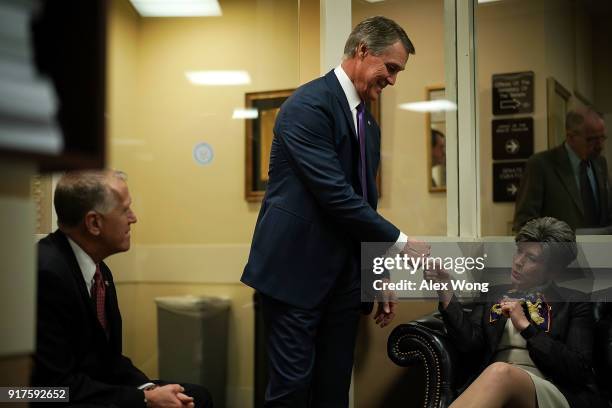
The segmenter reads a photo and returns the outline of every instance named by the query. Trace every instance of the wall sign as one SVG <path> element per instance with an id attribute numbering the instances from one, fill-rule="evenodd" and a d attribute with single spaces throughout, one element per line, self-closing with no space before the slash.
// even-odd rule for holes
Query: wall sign
<path id="1" fill-rule="evenodd" d="M 534 144 L 533 118 L 527 116 L 526 118 L 508 119 L 498 119 L 492 121 L 492 134 L 493 160 L 522 159 L 527 159 L 533 154 Z"/>
<path id="2" fill-rule="evenodd" d="M 514 202 L 516 197 L 525 165 L 526 161 L 515 161 L 511 162 L 493 163 L 493 202 Z"/>
<path id="3" fill-rule="evenodd" d="M 494 115 L 499 115 L 521 113 L 533 113 L 534 107 L 533 103 L 534 97 L 534 74 L 532 70 L 527 72 L 496 74 L 492 76 L 493 110 Z"/>

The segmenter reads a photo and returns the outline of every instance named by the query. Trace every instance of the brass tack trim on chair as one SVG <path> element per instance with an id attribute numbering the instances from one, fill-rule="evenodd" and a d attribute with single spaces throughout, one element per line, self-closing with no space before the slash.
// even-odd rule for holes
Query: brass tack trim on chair
<path id="1" fill-rule="evenodd" d="M 428 350 L 433 358 L 434 364 L 436 371 L 436 377 L 435 392 L 433 396 L 434 405 L 438 405 L 440 401 L 441 377 L 441 373 L 439 359 L 437 354 L 433 348 L 429 346 L 425 338 L 411 333 L 399 337 L 393 347 L 393 351 L 404 360 L 409 361 L 421 361 L 425 369 L 426 387 L 424 402 L 424 408 L 427 408 L 429 402 L 430 376 L 430 368 L 425 355 L 420 351 L 414 351 L 404 352 L 399 349 L 399 345 L 403 339 L 409 338 L 414 339 Z"/>

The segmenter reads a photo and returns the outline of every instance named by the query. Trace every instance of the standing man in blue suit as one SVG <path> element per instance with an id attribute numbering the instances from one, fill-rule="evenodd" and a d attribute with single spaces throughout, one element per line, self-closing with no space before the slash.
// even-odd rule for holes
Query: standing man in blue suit
<path id="1" fill-rule="evenodd" d="M 249 258 L 241 280 L 261 294 L 270 371 L 270 379 L 266 393 L 266 407 L 347 407 L 358 320 L 362 309 L 360 283 L 360 242 L 388 242 L 391 250 L 416 255 L 429 254 L 429 247 L 410 238 L 376 212 L 378 194 L 375 181 L 380 159 L 380 129 L 365 107 L 366 101 L 376 101 L 384 87 L 395 84 L 398 73 L 404 70 L 409 54 L 414 54 L 414 47 L 403 29 L 392 20 L 382 17 L 371 17 L 358 24 L 347 39 L 341 64 L 324 76 L 300 87 L 282 106 L 276 121 L 270 159 L 269 181 L 255 229 Z M 386 298 L 380 300 L 374 319 L 383 328 L 394 316 L 395 303 Z"/>

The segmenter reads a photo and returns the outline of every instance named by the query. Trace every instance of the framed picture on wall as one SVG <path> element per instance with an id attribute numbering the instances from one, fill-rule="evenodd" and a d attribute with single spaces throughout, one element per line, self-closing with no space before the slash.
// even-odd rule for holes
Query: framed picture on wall
<path id="1" fill-rule="evenodd" d="M 273 129 L 280 107 L 295 89 L 286 90 L 245 93 L 245 110 L 250 113 L 251 117 L 245 120 L 245 139 L 246 143 L 245 150 L 245 199 L 250 202 L 262 201 L 267 185 L 270 154 L 274 134 Z M 368 103 L 367 108 L 380 126 L 380 99 L 374 103 Z M 379 198 L 381 195 L 381 173 L 380 168 L 376 179 Z"/>
<path id="2" fill-rule="evenodd" d="M 270 153 L 273 137 L 273 127 L 281 105 L 291 94 L 294 90 L 288 89 L 286 90 L 246 93 L 245 98 L 245 110 L 252 112 L 253 117 L 245 120 L 246 134 L 246 149 L 245 200 L 250 201 L 260 201 L 263 197 L 268 181 L 268 172 Z"/>

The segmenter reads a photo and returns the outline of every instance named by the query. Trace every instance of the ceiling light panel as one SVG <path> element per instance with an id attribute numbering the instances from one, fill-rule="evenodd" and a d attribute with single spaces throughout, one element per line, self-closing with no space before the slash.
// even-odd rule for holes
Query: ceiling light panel
<path id="1" fill-rule="evenodd" d="M 251 84 L 251 79 L 249 73 L 246 71 L 189 71 L 185 73 L 187 78 L 193 85 L 214 86 L 241 85 Z"/>
<path id="2" fill-rule="evenodd" d="M 254 108 L 249 108 L 245 109 L 241 108 L 237 108 L 235 109 L 234 109 L 232 118 L 235 119 L 254 119 L 258 118 L 258 110 Z"/>
<path id="3" fill-rule="evenodd" d="M 214 16 L 221 16 L 222 12 L 218 0 L 130 0 L 134 7 L 142 17 L 191 17 Z"/>
<path id="4" fill-rule="evenodd" d="M 430 112 L 453 111 L 457 111 L 457 106 L 454 102 L 447 100 L 441 99 L 439 100 L 425 101 L 408 103 L 400 104 L 399 107 L 400 109 L 418 112 Z"/>

